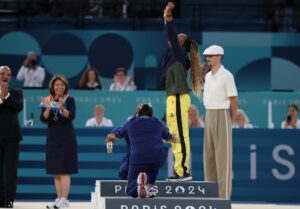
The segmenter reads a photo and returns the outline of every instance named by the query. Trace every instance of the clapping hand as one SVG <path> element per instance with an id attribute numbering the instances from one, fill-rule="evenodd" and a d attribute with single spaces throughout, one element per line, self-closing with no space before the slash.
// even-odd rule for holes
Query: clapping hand
<path id="1" fill-rule="evenodd" d="M 64 99 L 60 98 L 57 104 L 57 108 L 62 111 L 64 109 L 63 104 L 63 100 Z"/>
<path id="2" fill-rule="evenodd" d="M 45 97 L 41 97 L 41 103 L 43 103 L 43 105 L 47 108 L 45 109 L 50 109 L 51 108 L 50 101 Z"/>
<path id="3" fill-rule="evenodd" d="M 27 58 L 26 58 L 23 63 L 23 66 L 28 67 L 29 65 L 30 60 Z"/>
<path id="4" fill-rule="evenodd" d="M 9 86 L 8 82 L 2 81 L 0 81 L 0 90 L 1 88 L 0 93 L 1 91 L 0 97 L 3 101 L 5 97 L 6 97 L 8 93 Z"/>

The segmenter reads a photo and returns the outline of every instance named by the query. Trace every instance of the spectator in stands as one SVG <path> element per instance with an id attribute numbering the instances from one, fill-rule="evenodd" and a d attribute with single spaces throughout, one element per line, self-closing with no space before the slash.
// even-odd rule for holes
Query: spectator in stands
<path id="1" fill-rule="evenodd" d="M 17 170 L 19 158 L 19 145 L 22 138 L 21 130 L 18 118 L 18 113 L 22 111 L 23 107 L 23 98 L 22 91 L 11 88 L 10 84 L 11 78 L 11 69 L 7 66 L 1 66 L 0 69 L 0 157 L 0 208 L 13 208 L 17 187 Z"/>
<path id="2" fill-rule="evenodd" d="M 143 104 L 139 110 L 138 115 L 125 123 L 121 128 L 115 129 L 109 134 L 107 136 L 105 143 L 114 142 L 116 138 L 121 138 L 128 135 L 129 137 L 130 148 L 129 155 L 129 161 L 128 182 L 126 191 L 129 196 L 144 198 L 156 196 L 153 186 L 155 183 L 159 170 L 164 164 L 167 158 L 167 150 L 163 143 L 162 138 L 169 141 L 173 139 L 176 143 L 178 140 L 170 134 L 168 129 L 161 121 L 154 117 L 152 108 L 150 104 Z"/>
<path id="3" fill-rule="evenodd" d="M 297 105 L 295 104 L 290 104 L 288 107 L 288 115 L 286 119 L 286 120 L 281 123 L 281 128 L 285 129 L 289 129 L 293 128 L 300 129 L 300 119 L 298 118 L 298 114 L 299 110 Z"/>
<path id="4" fill-rule="evenodd" d="M 273 14 L 274 25 L 273 29 L 274 31 L 285 32 L 295 32 L 300 30 L 300 2 L 297 0 L 274 0 L 273 5 L 274 3 L 274 16 Z"/>
<path id="5" fill-rule="evenodd" d="M 24 81 L 23 86 L 23 87 L 28 88 L 42 88 L 45 77 L 45 69 L 42 67 L 38 65 L 38 59 L 35 53 L 33 52 L 28 52 L 26 59 L 25 58 L 24 62 L 17 75 L 17 80 L 22 81 Z"/>
<path id="6" fill-rule="evenodd" d="M 194 105 L 192 103 L 189 109 L 189 128 L 193 128 L 204 127 L 204 123 L 202 119 L 202 115 L 199 115 L 199 113 L 198 108 Z"/>
<path id="7" fill-rule="evenodd" d="M 112 120 L 108 119 L 104 117 L 105 109 L 103 105 L 96 105 L 94 109 L 94 116 L 96 116 L 92 118 L 87 120 L 85 126 L 90 127 L 112 127 L 113 125 L 113 124 Z"/>
<path id="8" fill-rule="evenodd" d="M 236 118 L 235 116 L 232 127 L 235 128 L 253 128 L 253 125 L 249 123 L 249 119 L 246 114 L 242 109 L 238 109 L 236 114 Z"/>
<path id="9" fill-rule="evenodd" d="M 77 88 L 80 89 L 102 89 L 101 81 L 100 80 L 100 76 L 98 70 L 95 68 L 91 68 L 93 67 L 86 69 L 82 75 L 78 84 Z"/>
<path id="10" fill-rule="evenodd" d="M 130 76 L 127 76 L 127 72 L 125 68 L 123 67 L 118 67 L 117 69 L 116 67 L 114 78 L 114 83 L 111 84 L 109 90 L 112 91 L 131 91 L 136 90 L 136 86 L 135 86 L 134 82 Z"/>
<path id="11" fill-rule="evenodd" d="M 53 76 L 49 83 L 50 95 L 42 100 L 40 107 L 42 108 L 40 117 L 41 121 L 47 124 L 48 128 L 46 146 L 46 170 L 47 174 L 54 175 L 54 179 L 57 197 L 53 203 L 47 206 L 47 208 L 62 208 L 69 207 L 69 202 L 68 197 L 71 181 L 70 174 L 78 173 L 77 160 L 77 145 L 75 132 L 72 121 L 74 120 L 76 111 L 75 100 L 74 98 L 68 95 L 68 82 L 64 76 L 60 74 Z"/>
<path id="12" fill-rule="evenodd" d="M 101 4 L 103 0 L 89 0 L 89 11 L 90 15 L 97 17 L 103 17 L 103 5 Z"/>

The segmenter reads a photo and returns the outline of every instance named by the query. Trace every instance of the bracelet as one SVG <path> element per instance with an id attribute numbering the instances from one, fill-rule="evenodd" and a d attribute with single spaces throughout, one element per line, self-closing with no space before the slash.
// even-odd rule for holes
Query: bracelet
<path id="1" fill-rule="evenodd" d="M 167 17 L 172 17 L 172 14 L 168 14 L 168 15 L 165 16 Z"/>

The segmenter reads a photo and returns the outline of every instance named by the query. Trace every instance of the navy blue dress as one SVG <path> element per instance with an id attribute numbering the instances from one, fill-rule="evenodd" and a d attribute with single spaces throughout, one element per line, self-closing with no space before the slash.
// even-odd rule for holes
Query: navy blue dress
<path id="1" fill-rule="evenodd" d="M 48 126 L 46 146 L 46 174 L 73 174 L 78 173 L 77 152 L 77 145 L 74 127 L 72 122 L 75 117 L 76 109 L 75 102 L 74 98 L 69 96 L 66 100 L 66 109 L 70 112 L 69 118 L 64 118 L 61 114 L 57 113 L 58 120 L 55 120 L 55 114 L 51 109 L 49 117 L 47 121 L 43 116 L 45 109 L 42 109 L 40 118 L 42 122 L 46 123 Z"/>

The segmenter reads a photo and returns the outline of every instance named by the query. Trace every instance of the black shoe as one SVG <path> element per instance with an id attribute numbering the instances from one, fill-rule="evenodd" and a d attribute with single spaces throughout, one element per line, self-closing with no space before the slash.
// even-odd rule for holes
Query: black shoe
<path id="1" fill-rule="evenodd" d="M 175 173 L 175 175 L 170 177 L 168 177 L 167 176 L 166 181 L 175 182 L 180 182 L 192 180 L 192 176 L 191 175 L 186 173 L 186 175 L 185 173 L 183 177 L 182 175 L 182 177 Z"/>
<path id="2" fill-rule="evenodd" d="M 13 203 L 15 202 L 11 201 L 6 201 L 5 204 L 5 208 L 13 208 Z"/>

